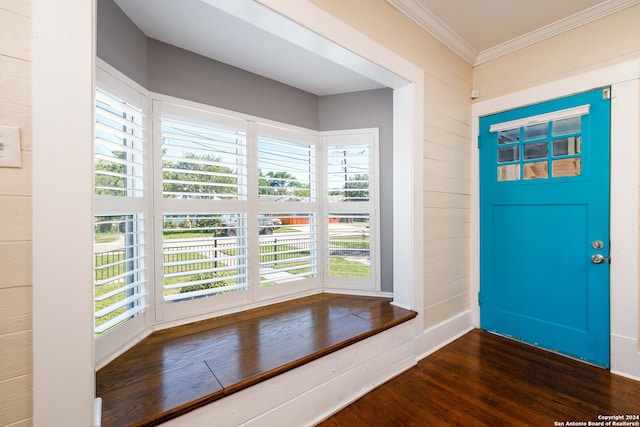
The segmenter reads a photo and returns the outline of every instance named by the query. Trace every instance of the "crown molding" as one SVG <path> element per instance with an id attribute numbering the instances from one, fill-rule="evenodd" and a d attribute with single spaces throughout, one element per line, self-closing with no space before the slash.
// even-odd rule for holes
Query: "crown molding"
<path id="1" fill-rule="evenodd" d="M 640 3 L 640 0 L 609 0 L 520 36 L 480 52 L 475 51 L 472 47 L 448 26 L 439 19 L 417 0 L 386 0 L 393 6 L 471 65 L 475 66 L 513 52 L 525 47 L 594 21 Z"/>
<path id="2" fill-rule="evenodd" d="M 550 24 L 483 51 L 479 53 L 473 65 L 478 65 L 541 41 L 555 36 L 567 31 L 571 30 L 640 3 L 640 0 L 608 0 L 585 10 L 554 22 Z"/>
<path id="3" fill-rule="evenodd" d="M 453 30 L 433 14 L 423 5 L 418 0 L 388 0 L 386 1 L 408 17 L 415 23 L 438 40 L 468 63 L 473 65 L 479 53 L 475 50 Z"/>

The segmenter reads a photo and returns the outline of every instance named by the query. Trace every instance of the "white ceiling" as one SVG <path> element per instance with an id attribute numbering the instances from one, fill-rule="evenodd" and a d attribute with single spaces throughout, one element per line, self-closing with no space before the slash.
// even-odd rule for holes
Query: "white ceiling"
<path id="1" fill-rule="evenodd" d="M 250 0 L 113 0 L 147 36 L 318 95 L 324 95 L 365 90 L 389 86 L 389 72 L 314 34 Z M 386 0 L 391 4 L 471 64 L 475 65 L 584 24 L 640 2 L 635 0 Z"/>
<path id="2" fill-rule="evenodd" d="M 386 0 L 470 63 L 476 65 L 505 54 L 616 12 L 640 2 L 639 0 L 404 0 Z"/>
<path id="3" fill-rule="evenodd" d="M 269 78 L 317 95 L 325 95 L 382 88 L 384 84 L 360 73 L 352 71 L 351 67 L 324 58 L 315 53 L 321 49 L 326 57 L 327 49 L 334 49 L 330 56 L 344 59 L 343 64 L 352 62 L 346 57 L 353 54 L 335 45 L 329 46 L 313 40 L 315 36 L 304 29 L 250 0 L 113 0 L 147 36 L 161 41 Z M 281 34 L 274 34 L 274 26 Z"/>

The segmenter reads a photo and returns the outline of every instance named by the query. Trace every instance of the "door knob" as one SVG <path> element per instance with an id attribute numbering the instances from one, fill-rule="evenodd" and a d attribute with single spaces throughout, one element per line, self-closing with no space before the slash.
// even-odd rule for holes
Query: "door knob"
<path id="1" fill-rule="evenodd" d="M 610 258 L 605 256 L 601 254 L 595 254 L 591 256 L 591 261 L 595 264 L 601 264 L 606 261 L 606 262 L 610 264 Z"/>

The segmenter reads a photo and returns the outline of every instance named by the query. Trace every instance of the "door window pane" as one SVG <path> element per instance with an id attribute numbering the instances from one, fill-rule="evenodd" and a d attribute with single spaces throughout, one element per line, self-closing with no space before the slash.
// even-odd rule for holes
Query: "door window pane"
<path id="1" fill-rule="evenodd" d="M 498 181 L 502 182 L 503 181 L 514 181 L 520 179 L 520 164 L 514 164 L 512 165 L 506 165 L 498 167 Z"/>
<path id="2" fill-rule="evenodd" d="M 540 162 L 524 163 L 524 179 L 526 180 L 535 179 L 539 179 L 548 178 L 548 161 Z"/>
<path id="3" fill-rule="evenodd" d="M 529 144 L 524 145 L 524 159 L 535 159 L 544 158 L 548 157 L 548 144 L 545 140 L 545 142 Z"/>
<path id="4" fill-rule="evenodd" d="M 498 162 L 501 163 L 510 162 L 519 160 L 519 149 L 520 147 L 516 145 L 511 147 L 501 148 L 498 151 Z"/>
<path id="5" fill-rule="evenodd" d="M 545 138 L 548 136 L 548 123 L 540 123 L 542 124 L 537 124 L 524 127 L 524 141 L 543 138 Z"/>
<path id="6" fill-rule="evenodd" d="M 553 160 L 552 165 L 552 169 L 553 177 L 565 177 L 580 176 L 581 172 L 581 158 L 572 158 L 570 159 Z"/>
<path id="7" fill-rule="evenodd" d="M 552 125 L 553 131 L 553 136 L 570 134 L 577 133 L 581 132 L 581 117 L 573 117 L 570 118 L 553 121 Z"/>
<path id="8" fill-rule="evenodd" d="M 581 153 L 581 136 L 573 136 L 575 137 L 570 137 L 554 139 L 553 144 L 553 155 L 556 156 L 572 155 Z"/>
<path id="9" fill-rule="evenodd" d="M 503 144 L 515 143 L 520 141 L 520 128 L 502 131 L 498 132 L 498 144 L 502 145 Z"/>
<path id="10" fill-rule="evenodd" d="M 576 176 L 581 175 L 581 165 L 582 139 L 580 134 L 582 123 L 582 117 L 570 117 L 551 121 L 544 123 L 529 124 L 517 129 L 502 130 L 497 133 L 497 148 L 498 153 L 497 178 L 499 182 L 519 180 L 529 180 Z"/>

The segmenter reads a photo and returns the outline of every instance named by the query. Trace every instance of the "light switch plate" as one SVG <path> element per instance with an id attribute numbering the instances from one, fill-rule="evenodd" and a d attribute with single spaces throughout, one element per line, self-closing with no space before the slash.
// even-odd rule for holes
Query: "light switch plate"
<path id="1" fill-rule="evenodd" d="M 21 161 L 21 153 L 20 130 L 16 127 L 0 126 L 0 167 L 16 167 L 18 168 L 22 166 Z"/>

